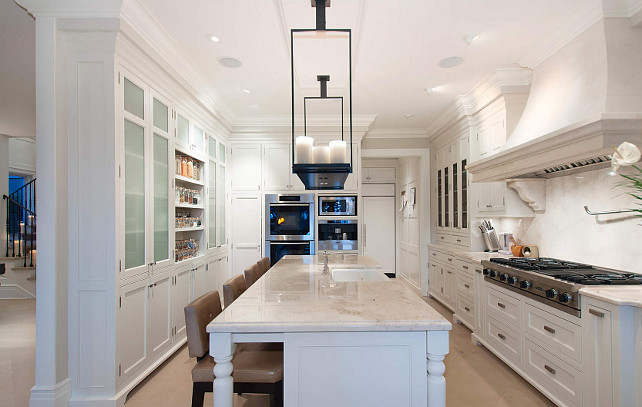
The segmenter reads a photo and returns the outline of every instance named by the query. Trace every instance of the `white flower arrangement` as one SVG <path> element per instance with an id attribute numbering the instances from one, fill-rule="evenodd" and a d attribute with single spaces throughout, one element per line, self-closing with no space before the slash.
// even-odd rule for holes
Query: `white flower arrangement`
<path id="1" fill-rule="evenodd" d="M 624 166 L 631 166 L 637 171 L 630 175 L 624 174 L 618 174 L 625 179 L 618 185 L 629 189 L 629 195 L 633 197 L 639 204 L 641 208 L 632 208 L 631 210 L 637 213 L 637 216 L 642 217 L 642 169 L 634 164 L 641 159 L 641 152 L 637 146 L 628 142 L 624 142 L 616 148 L 611 161 L 613 171 L 617 173 L 620 168 Z"/>

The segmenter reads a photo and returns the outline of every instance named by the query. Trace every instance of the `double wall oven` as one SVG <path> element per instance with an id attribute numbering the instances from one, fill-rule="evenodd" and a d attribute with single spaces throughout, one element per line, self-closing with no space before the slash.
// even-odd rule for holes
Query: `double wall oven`
<path id="1" fill-rule="evenodd" d="M 357 208 L 357 196 L 353 195 L 344 195 L 340 196 L 319 196 L 318 240 L 318 247 L 319 251 L 331 251 L 354 252 L 358 252 L 358 231 Z"/>
<path id="2" fill-rule="evenodd" d="M 266 194 L 265 198 L 266 212 L 266 243 L 265 247 L 266 253 L 273 265 L 284 256 L 289 254 L 306 255 L 315 254 L 315 203 L 313 194 Z"/>

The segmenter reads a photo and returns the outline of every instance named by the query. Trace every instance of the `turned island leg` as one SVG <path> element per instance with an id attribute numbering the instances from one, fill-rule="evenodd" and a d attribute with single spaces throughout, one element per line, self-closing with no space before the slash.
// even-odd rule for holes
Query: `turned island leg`
<path id="1" fill-rule="evenodd" d="M 445 365 L 443 362 L 445 355 L 449 352 L 448 331 L 427 331 L 427 385 L 428 407 L 446 407 L 446 382 L 444 377 Z"/>
<path id="2" fill-rule="evenodd" d="M 232 358 L 235 346 L 232 342 L 230 333 L 210 333 L 210 354 L 216 363 L 214 370 L 215 379 L 213 383 L 213 407 L 233 407 L 233 379 L 231 375 L 233 371 Z"/>

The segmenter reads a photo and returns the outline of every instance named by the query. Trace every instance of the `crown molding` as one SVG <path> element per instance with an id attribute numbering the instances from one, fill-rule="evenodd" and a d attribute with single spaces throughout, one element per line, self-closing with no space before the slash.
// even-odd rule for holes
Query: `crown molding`
<path id="1" fill-rule="evenodd" d="M 107 0 L 97 1 L 75 0 L 51 0 L 47 1 L 39 0 L 14 0 L 17 4 L 27 10 L 34 17 L 44 16 L 78 18 L 118 18 L 122 6 L 123 0 Z"/>
<path id="2" fill-rule="evenodd" d="M 292 127 L 291 116 L 277 115 L 271 116 L 257 116 L 241 118 L 234 122 L 232 130 L 232 137 L 243 134 L 247 135 L 252 134 L 278 134 L 287 133 L 290 137 Z M 336 116 L 323 116 L 315 118 L 314 122 L 308 122 L 309 133 L 322 132 L 341 134 L 335 130 L 336 128 Z M 377 115 L 353 115 L 353 134 L 358 133 L 365 134 L 369 129 Z M 302 131 L 303 116 L 298 116 L 296 121 L 297 125 L 294 127 L 298 131 Z"/>
<path id="3" fill-rule="evenodd" d="M 174 39 L 138 0 L 124 0 L 120 15 L 121 19 L 121 33 L 151 59 L 161 63 L 162 67 L 171 77 L 176 78 L 183 88 L 188 92 L 225 128 L 229 131 L 232 127 L 234 116 L 219 100 L 215 100 L 202 90 L 213 91 L 206 80 L 194 67 L 185 53 Z"/>
<path id="4" fill-rule="evenodd" d="M 371 130 L 366 133 L 366 138 L 371 139 L 400 139 L 423 138 L 427 138 L 427 134 L 425 129 L 417 128 L 401 128 L 397 129 L 375 129 Z"/>
<path id="5" fill-rule="evenodd" d="M 465 117 L 473 115 L 478 112 L 503 95 L 516 94 L 525 94 L 529 93 L 532 79 L 532 70 L 521 68 L 502 68 L 496 70 L 487 76 L 478 84 L 466 94 L 457 96 L 454 103 L 431 124 L 425 131 L 429 139 L 433 139 L 437 137 L 442 133 Z"/>

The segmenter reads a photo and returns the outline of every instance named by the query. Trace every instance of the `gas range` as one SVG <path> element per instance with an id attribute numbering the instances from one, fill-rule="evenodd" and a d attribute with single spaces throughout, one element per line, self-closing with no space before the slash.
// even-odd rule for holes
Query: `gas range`
<path id="1" fill-rule="evenodd" d="M 488 261 L 482 261 L 485 280 L 528 296 L 541 302 L 579 317 L 580 313 L 580 300 L 578 292 L 583 286 L 592 285 L 631 285 L 642 284 L 642 275 L 629 273 L 578 263 L 549 258 L 493 258 Z"/>

